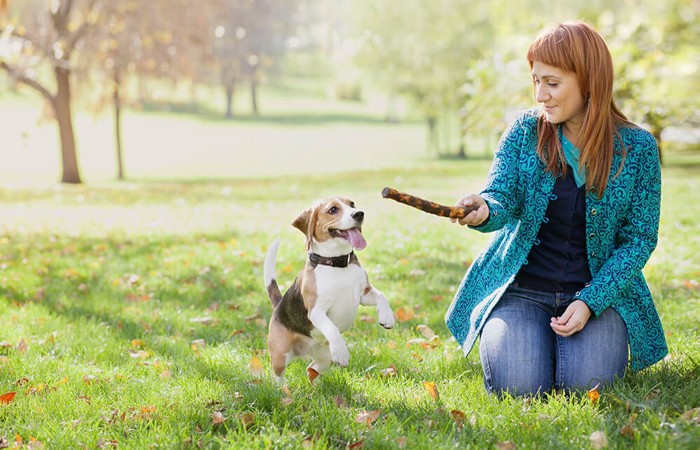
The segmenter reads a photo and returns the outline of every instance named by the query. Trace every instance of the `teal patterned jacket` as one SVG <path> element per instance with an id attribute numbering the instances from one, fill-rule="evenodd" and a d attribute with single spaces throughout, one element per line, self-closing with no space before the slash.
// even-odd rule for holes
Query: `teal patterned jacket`
<path id="1" fill-rule="evenodd" d="M 621 149 L 617 141 L 608 184 L 601 199 L 589 192 L 586 197 L 586 220 L 587 252 L 592 280 L 575 295 L 590 307 L 596 317 L 608 307 L 614 308 L 626 323 L 630 344 L 630 362 L 632 370 L 640 370 L 662 359 L 668 351 L 660 319 L 642 272 L 643 268 L 657 244 L 660 209 L 661 177 L 657 145 L 652 135 L 641 128 L 627 127 L 618 130 L 628 152 L 620 173 Z M 519 116 L 502 136 L 482 194 L 491 211 L 486 224 L 472 229 L 496 233 L 468 270 L 458 289 L 445 318 L 447 325 L 466 355 L 471 351 L 488 315 L 527 259 L 536 238 L 540 224 L 547 220 L 545 215 L 556 178 L 547 171 L 537 154 L 537 110 L 529 110 Z"/>

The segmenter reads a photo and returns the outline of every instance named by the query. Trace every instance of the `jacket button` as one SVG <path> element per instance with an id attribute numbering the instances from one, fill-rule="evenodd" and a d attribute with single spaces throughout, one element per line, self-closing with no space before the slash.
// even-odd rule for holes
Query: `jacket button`
<path id="1" fill-rule="evenodd" d="M 597 216 L 597 211 L 594 207 L 591 211 L 591 215 L 595 216 L 596 214 Z"/>
<path id="2" fill-rule="evenodd" d="M 592 257 L 596 257 L 597 253 L 596 252 L 592 252 L 591 255 Z"/>
<path id="3" fill-rule="evenodd" d="M 596 238 L 594 237 L 596 236 L 595 233 L 590 233 L 589 236 L 590 239 Z"/>

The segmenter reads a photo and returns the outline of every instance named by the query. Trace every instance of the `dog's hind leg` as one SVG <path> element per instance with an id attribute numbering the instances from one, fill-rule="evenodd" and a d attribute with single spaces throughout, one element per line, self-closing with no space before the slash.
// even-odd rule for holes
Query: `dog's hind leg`
<path id="1" fill-rule="evenodd" d="M 327 342 L 314 343 L 309 352 L 310 356 L 313 358 L 311 363 L 307 367 L 307 372 L 310 383 L 323 371 L 331 366 L 331 356 L 329 347 Z"/>

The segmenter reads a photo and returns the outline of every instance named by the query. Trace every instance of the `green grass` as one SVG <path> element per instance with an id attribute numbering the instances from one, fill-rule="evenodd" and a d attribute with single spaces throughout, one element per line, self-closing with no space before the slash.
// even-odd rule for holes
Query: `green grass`
<path id="1" fill-rule="evenodd" d="M 700 179 L 699 153 L 684 151 L 666 154 L 660 242 L 645 270 L 664 324 L 671 351 L 668 360 L 624 379 L 593 404 L 586 396 L 496 400 L 485 394 L 476 350 L 465 358 L 447 330 L 442 319 L 463 274 L 488 237 L 380 198 L 382 187 L 391 186 L 446 203 L 482 187 L 489 161 L 433 161 L 425 154 L 425 127 L 417 121 L 391 125 L 381 123 L 376 104 L 335 102 L 322 97 L 323 88 L 300 98 L 296 89 L 273 86 L 262 96 L 262 118 L 244 113 L 234 121 L 218 118 L 220 97 L 207 98 L 207 109 L 152 112 L 156 105 L 125 115 L 124 130 L 128 183 L 115 183 L 110 117 L 76 114 L 76 130 L 85 186 L 59 186 L 55 124 L 37 121 L 38 108 L 23 97 L 3 95 L 0 122 L 13 125 L 3 130 L 0 196 L 0 394 L 16 392 L 12 402 L 0 405 L 0 448 L 328 448 L 506 448 L 509 441 L 519 448 L 590 448 L 589 435 L 602 430 L 611 448 L 699 448 L 700 426 L 682 415 L 700 405 L 700 278 L 697 195 Z M 289 285 L 304 262 L 303 236 L 289 223 L 315 199 L 339 193 L 352 196 L 368 215 L 364 231 L 370 246 L 359 255 L 372 280 L 387 296 L 401 319 L 393 330 L 382 330 L 371 307 L 362 309 L 354 327 L 345 336 L 352 354 L 349 368 L 330 368 L 312 387 L 305 378 L 306 361 L 297 360 L 288 367 L 288 392 L 273 384 L 266 352 L 266 326 L 272 311 L 262 284 L 262 263 L 267 246 L 277 235 L 283 239 L 276 267 L 283 289 Z M 423 347 L 418 325 L 427 325 L 439 335 L 438 345 Z M 258 379 L 248 367 L 255 356 L 262 362 L 265 373 Z M 433 399 L 423 382 L 434 382 L 440 397 Z M 379 414 L 374 421 L 362 420 L 367 412 Z"/>
<path id="2" fill-rule="evenodd" d="M 0 393 L 17 392 L 12 403 L 0 405 L 0 435 L 10 447 L 24 448 L 40 442 L 47 448 L 342 448 L 363 442 L 364 448 L 495 448 L 509 441 L 519 448 L 592 448 L 588 438 L 595 430 L 605 432 L 610 448 L 699 448 L 700 426 L 680 416 L 700 404 L 700 318 L 697 207 L 694 202 L 700 179 L 698 166 L 666 168 L 660 244 L 645 271 L 657 301 L 671 349 L 669 360 L 623 380 L 593 403 L 585 396 L 498 400 L 485 395 L 476 351 L 464 358 L 443 323 L 443 315 L 468 264 L 489 238 L 380 198 L 381 188 L 388 184 L 448 203 L 481 185 L 489 162 L 435 161 L 411 168 L 354 171 L 331 176 L 315 175 L 194 181 L 146 182 L 0 190 L 3 220 L 0 238 Z M 393 330 L 383 330 L 376 322 L 373 308 L 363 308 L 354 328 L 345 335 L 352 356 L 349 368 L 331 368 L 311 387 L 305 376 L 306 361 L 295 360 L 288 371 L 289 392 L 274 385 L 265 349 L 266 325 L 272 311 L 262 285 L 262 261 L 268 244 L 277 236 L 283 237 L 277 264 L 279 281 L 286 287 L 304 262 L 303 236 L 289 225 L 297 213 L 315 199 L 335 193 L 349 194 L 366 210 L 368 248 L 359 255 L 374 284 L 387 294 L 394 309 L 408 312 Z M 425 324 L 439 334 L 439 345 L 426 348 L 411 341 L 422 337 L 416 327 Z M 248 369 L 254 354 L 263 362 L 264 375 L 257 379 Z M 432 398 L 424 383 L 435 382 L 440 398 Z M 360 414 L 378 410 L 378 418 L 369 424 Z M 454 420 L 453 410 L 464 412 L 464 421 Z M 226 421 L 213 423 L 216 412 Z M 394 366 L 394 377 L 383 373 Z"/>

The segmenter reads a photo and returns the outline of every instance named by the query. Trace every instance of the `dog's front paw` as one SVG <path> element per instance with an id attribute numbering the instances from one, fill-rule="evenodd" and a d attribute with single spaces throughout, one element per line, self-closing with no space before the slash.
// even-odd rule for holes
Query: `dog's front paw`
<path id="1" fill-rule="evenodd" d="M 348 349 L 344 342 L 335 345 L 331 345 L 330 349 L 332 362 L 342 367 L 348 366 L 350 357 Z"/>
<path id="2" fill-rule="evenodd" d="M 377 310 L 378 317 L 378 321 L 381 326 L 387 329 L 393 328 L 395 322 L 395 318 L 393 312 L 390 308 L 381 308 Z"/>

